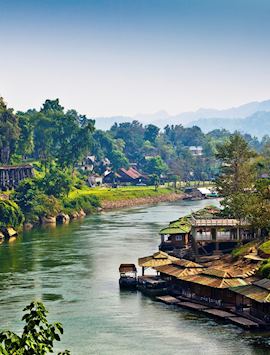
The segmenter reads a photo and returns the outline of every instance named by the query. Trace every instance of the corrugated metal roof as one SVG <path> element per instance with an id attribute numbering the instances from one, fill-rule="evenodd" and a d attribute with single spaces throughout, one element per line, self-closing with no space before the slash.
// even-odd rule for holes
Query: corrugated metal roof
<path id="1" fill-rule="evenodd" d="M 203 268 L 203 266 L 199 264 L 189 260 L 183 259 L 179 259 L 175 261 L 173 261 L 174 266 L 175 265 L 176 265 L 188 268 Z"/>
<path id="2" fill-rule="evenodd" d="M 236 276 L 235 274 L 224 270 L 213 268 L 208 268 L 203 271 L 203 274 L 213 276 L 215 276 L 219 278 L 235 278 Z"/>
<path id="3" fill-rule="evenodd" d="M 177 278 L 185 276 L 193 275 L 197 274 L 201 272 L 201 269 L 199 268 L 184 268 L 178 267 L 172 264 L 168 264 L 170 265 L 166 265 L 154 267 L 155 270 L 167 275 L 172 276 Z"/>
<path id="4" fill-rule="evenodd" d="M 244 296 L 248 298 L 256 301 L 260 303 L 269 303 L 270 301 L 270 292 L 268 291 L 267 290 L 255 285 L 255 283 L 253 284 L 240 287 L 234 287 L 230 288 L 230 290 L 236 293 Z"/>
<path id="5" fill-rule="evenodd" d="M 182 276 L 178 277 L 180 279 L 184 281 L 185 281 L 198 284 L 215 288 L 227 288 L 247 285 L 247 284 L 243 279 L 237 278 L 231 278 L 229 279 L 225 278 L 221 278 L 199 274 L 200 275 L 181 277 Z"/>
<path id="6" fill-rule="evenodd" d="M 193 227 L 194 226 L 200 227 L 207 226 L 211 226 L 215 227 L 222 226 L 228 226 L 232 227 L 240 225 L 240 221 L 236 219 L 221 219 L 203 218 L 201 219 L 193 219 L 191 222 Z"/>
<path id="7" fill-rule="evenodd" d="M 130 168 L 127 170 L 123 168 L 120 169 L 120 171 L 121 171 L 128 176 L 133 179 L 136 179 L 142 177 L 142 174 L 141 174 L 135 169 L 131 167 L 132 168 Z"/>
<path id="8" fill-rule="evenodd" d="M 268 291 L 270 291 L 270 280 L 265 278 L 260 280 L 259 280 L 253 283 L 255 285 L 264 289 Z"/>

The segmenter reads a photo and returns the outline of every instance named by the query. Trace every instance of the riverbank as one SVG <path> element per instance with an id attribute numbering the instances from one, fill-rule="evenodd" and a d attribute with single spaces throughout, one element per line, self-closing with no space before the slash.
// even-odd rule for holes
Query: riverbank
<path id="1" fill-rule="evenodd" d="M 105 210 L 112 210 L 127 207 L 150 204 L 156 204 L 160 202 L 172 202 L 177 200 L 181 200 L 185 195 L 181 192 L 175 192 L 175 190 L 169 187 L 161 186 L 157 189 L 153 186 L 128 186 L 116 188 L 101 187 L 91 188 L 85 186 L 80 189 L 73 189 L 68 196 L 61 199 L 53 199 L 50 203 L 50 208 L 44 211 L 42 203 L 40 208 L 30 214 L 22 214 L 20 207 L 16 205 L 17 214 L 22 216 L 21 220 L 24 221 L 23 225 L 24 229 L 28 230 L 35 226 L 46 224 L 67 224 L 72 220 L 77 219 Z M 14 219 L 7 218 L 2 226 L 6 228 L 8 226 L 12 227 L 18 230 L 22 225 L 17 223 L 13 224 Z M 6 194 L 2 199 L 4 206 L 2 208 L 9 207 L 10 195 Z M 5 211 L 8 216 L 11 214 Z"/>
<path id="2" fill-rule="evenodd" d="M 106 200 L 102 201 L 101 204 L 102 209 L 107 210 L 129 207 L 137 206 L 141 205 L 154 204 L 162 202 L 171 202 L 183 199 L 184 195 L 180 193 L 170 193 L 168 194 L 162 194 L 157 196 L 139 197 L 131 199 L 115 200 L 116 201 Z"/>
<path id="3" fill-rule="evenodd" d="M 184 195 L 182 192 L 175 192 L 172 188 L 164 187 L 159 187 L 157 191 L 154 186 L 127 186 L 129 187 L 109 188 L 89 188 L 80 190 L 72 191 L 70 194 L 70 200 L 75 199 L 81 196 L 91 196 L 95 195 L 100 202 L 101 209 L 108 210 L 115 209 L 133 206 L 149 204 L 153 204 L 161 202 L 171 202 L 183 199 Z"/>

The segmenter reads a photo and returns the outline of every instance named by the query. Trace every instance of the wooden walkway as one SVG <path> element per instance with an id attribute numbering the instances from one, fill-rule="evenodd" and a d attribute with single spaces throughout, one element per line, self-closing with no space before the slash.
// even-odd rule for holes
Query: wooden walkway
<path id="1" fill-rule="evenodd" d="M 212 317 L 229 321 L 234 324 L 243 328 L 248 329 L 255 329 L 260 327 L 260 324 L 245 317 L 240 316 L 233 312 L 229 312 L 224 310 L 210 307 L 206 305 L 191 301 L 185 300 L 181 297 L 177 298 L 169 295 L 165 295 L 163 296 L 159 296 L 154 299 L 168 305 L 179 306 L 187 309 L 192 310 L 198 311 L 204 313 L 204 314 Z"/>
<path id="2" fill-rule="evenodd" d="M 156 297 L 156 300 L 166 304 L 169 305 L 180 305 L 181 303 L 182 302 L 178 299 L 174 297 L 169 295 L 164 295 L 166 296 L 162 296 Z"/>
<path id="3" fill-rule="evenodd" d="M 258 328 L 259 326 L 259 324 L 246 318 L 237 316 L 235 316 L 227 318 L 233 323 L 246 329 L 251 329 Z"/>

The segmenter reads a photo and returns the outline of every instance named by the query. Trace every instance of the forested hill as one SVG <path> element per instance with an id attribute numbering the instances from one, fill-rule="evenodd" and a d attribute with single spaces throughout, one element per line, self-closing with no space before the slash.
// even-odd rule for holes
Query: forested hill
<path id="1" fill-rule="evenodd" d="M 0 165 L 14 164 L 29 161 L 38 161 L 46 168 L 56 165 L 63 169 L 72 169 L 81 164 L 84 159 L 89 157 L 94 159 L 94 173 L 103 175 L 108 171 L 118 172 L 120 168 L 127 168 L 134 165 L 140 172 L 150 175 L 172 179 L 176 177 L 186 180 L 194 179 L 199 180 L 213 179 L 218 174 L 218 165 L 215 156 L 218 145 L 228 139 L 232 135 L 229 131 L 216 129 L 206 134 L 198 126 L 186 127 L 180 124 L 161 127 L 152 124 L 143 124 L 136 120 L 129 122 L 115 123 L 107 130 L 101 130 L 96 127 L 95 121 L 80 114 L 73 109 L 66 109 L 60 105 L 59 100 L 46 100 L 39 111 L 30 109 L 25 112 L 16 112 L 5 103 L 3 98 L 0 98 Z M 249 146 L 259 152 L 264 152 L 268 155 L 270 143 L 270 137 L 266 135 L 260 140 L 247 134 L 243 134 L 244 139 L 248 142 Z"/>

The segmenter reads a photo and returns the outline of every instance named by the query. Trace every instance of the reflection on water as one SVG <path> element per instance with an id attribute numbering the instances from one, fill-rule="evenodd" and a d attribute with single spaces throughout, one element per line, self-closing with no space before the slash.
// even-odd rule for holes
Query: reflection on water
<path id="1" fill-rule="evenodd" d="M 261 354 L 270 353 L 267 343 L 268 334 L 250 333 L 228 324 L 219 323 L 195 313 L 154 302 L 137 292 L 119 291 L 118 284 L 118 268 L 120 263 L 137 263 L 137 257 L 148 255 L 157 250 L 159 239 L 158 230 L 170 221 L 208 204 L 209 201 L 182 201 L 151 206 L 134 208 L 104 213 L 88 217 L 84 220 L 55 228 L 48 228 L 27 232 L 16 241 L 0 245 L 0 320 L 1 328 L 10 328 L 16 331 L 20 329 L 21 309 L 34 298 L 43 299 L 50 312 L 50 320 L 63 322 L 65 332 L 62 343 L 57 344 L 57 350 L 68 348 L 75 354 L 132 354 L 136 355 L 153 354 Z"/>

